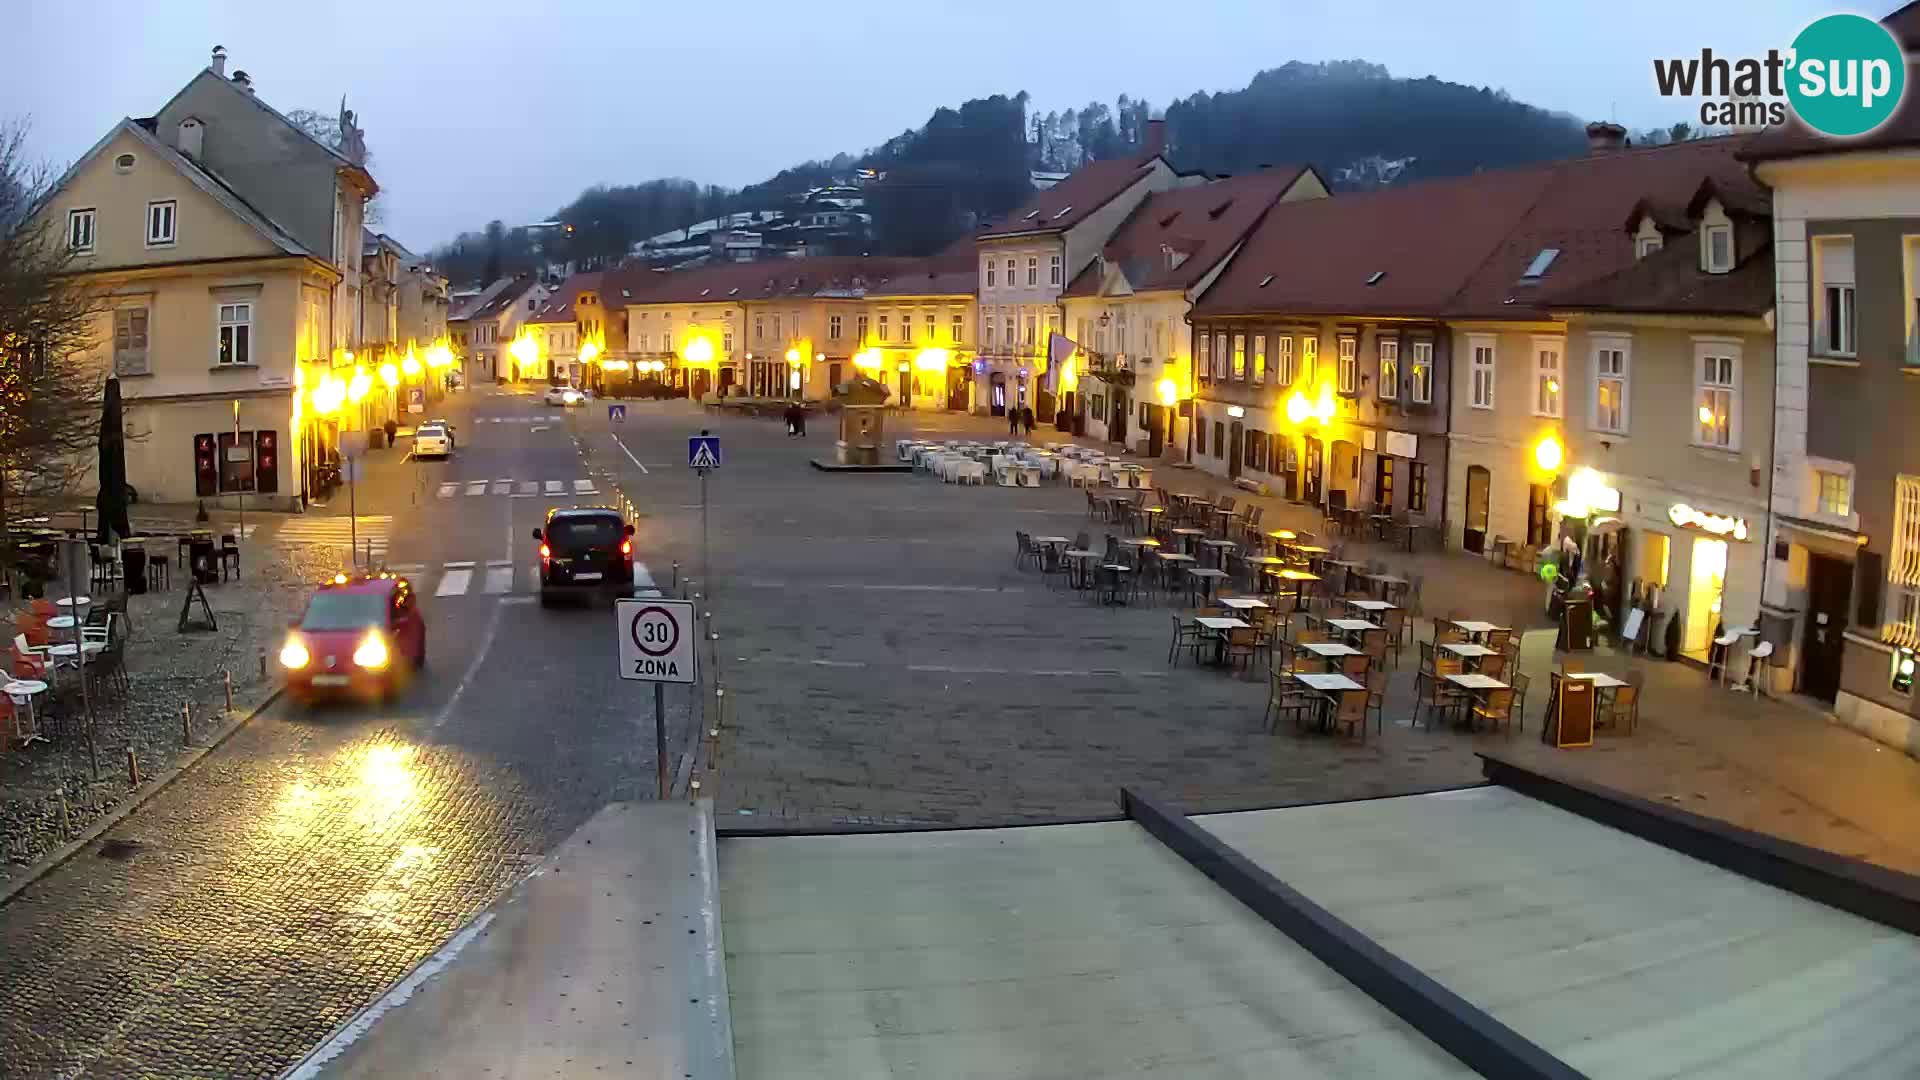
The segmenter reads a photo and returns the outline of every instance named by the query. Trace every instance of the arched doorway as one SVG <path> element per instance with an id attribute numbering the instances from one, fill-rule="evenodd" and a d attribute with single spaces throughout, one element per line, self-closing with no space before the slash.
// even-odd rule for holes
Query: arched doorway
<path id="1" fill-rule="evenodd" d="M 1309 504 L 1318 505 L 1324 503 L 1324 450 L 1322 442 L 1317 437 L 1307 436 L 1304 440 L 1304 461 L 1302 467 L 1302 498 Z"/>
<path id="2" fill-rule="evenodd" d="M 1483 466 L 1475 465 L 1467 468 L 1463 545 L 1466 550 L 1484 554 L 1488 531 L 1490 507 L 1490 470 Z"/>

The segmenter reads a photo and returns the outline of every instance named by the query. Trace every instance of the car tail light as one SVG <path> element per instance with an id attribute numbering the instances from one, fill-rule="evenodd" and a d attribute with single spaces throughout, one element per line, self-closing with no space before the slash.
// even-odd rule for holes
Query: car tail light
<path id="1" fill-rule="evenodd" d="M 539 552 L 540 556 L 543 561 L 550 559 L 551 553 L 549 546 L 543 542 L 540 547 Z"/>
<path id="2" fill-rule="evenodd" d="M 623 556 L 631 556 L 632 552 L 632 546 L 630 538 L 622 541 L 620 549 Z"/>

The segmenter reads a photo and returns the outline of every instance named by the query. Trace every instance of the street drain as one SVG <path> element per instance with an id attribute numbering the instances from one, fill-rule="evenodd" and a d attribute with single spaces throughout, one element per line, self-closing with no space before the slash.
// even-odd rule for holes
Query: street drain
<path id="1" fill-rule="evenodd" d="M 99 856 L 119 861 L 125 861 L 144 851 L 147 845 L 136 839 L 112 839 L 102 843 L 99 849 Z"/>

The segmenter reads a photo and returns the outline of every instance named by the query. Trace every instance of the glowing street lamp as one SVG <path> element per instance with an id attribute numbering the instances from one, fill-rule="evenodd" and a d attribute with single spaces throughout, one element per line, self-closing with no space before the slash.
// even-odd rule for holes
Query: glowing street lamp
<path id="1" fill-rule="evenodd" d="M 1549 473 L 1557 472 L 1563 462 L 1563 448 L 1556 438 L 1549 435 L 1541 439 L 1534 449 L 1535 460 L 1540 469 Z"/>
<path id="2" fill-rule="evenodd" d="M 402 370 L 409 379 L 417 378 L 422 373 L 422 365 L 410 349 L 402 362 Z"/>
<path id="3" fill-rule="evenodd" d="M 381 379 L 389 389 L 396 387 L 399 381 L 399 369 L 393 364 L 389 362 L 381 364 L 378 370 Z"/>
<path id="4" fill-rule="evenodd" d="M 800 355 L 797 349 L 790 348 L 785 354 L 785 358 L 789 365 L 796 368 L 800 362 Z"/>
<path id="5" fill-rule="evenodd" d="M 372 381 L 371 377 L 364 367 L 356 367 L 355 371 L 347 386 L 347 398 L 351 403 L 358 404 L 367 394 L 371 390 Z"/>
<path id="6" fill-rule="evenodd" d="M 599 354 L 599 350 L 596 344 L 590 340 L 582 344 L 579 350 L 579 359 L 582 364 L 592 364 Z"/>

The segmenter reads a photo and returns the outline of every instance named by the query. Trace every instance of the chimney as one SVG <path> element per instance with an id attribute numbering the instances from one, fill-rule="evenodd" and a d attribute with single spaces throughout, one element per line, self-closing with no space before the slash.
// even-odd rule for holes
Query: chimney
<path id="1" fill-rule="evenodd" d="M 1626 129 L 1621 125 L 1607 121 L 1596 121 L 1586 125 L 1586 133 L 1588 137 L 1590 153 L 1596 155 L 1617 151 L 1626 145 Z"/>
<path id="2" fill-rule="evenodd" d="M 254 93 L 251 77 L 244 70 L 236 70 L 230 80 L 248 94 Z"/>
<path id="3" fill-rule="evenodd" d="M 176 149 L 184 156 L 197 162 L 201 159 L 203 148 L 204 126 L 200 120 L 194 117 L 188 117 L 180 122 L 177 130 Z"/>
<path id="4" fill-rule="evenodd" d="M 1150 119 L 1147 123 L 1144 152 L 1149 155 L 1155 155 L 1163 153 L 1166 147 L 1165 119 Z"/>
<path id="5" fill-rule="evenodd" d="M 210 69 L 218 77 L 226 77 L 226 67 L 227 53 L 223 46 L 217 45 L 212 48 Z"/>

